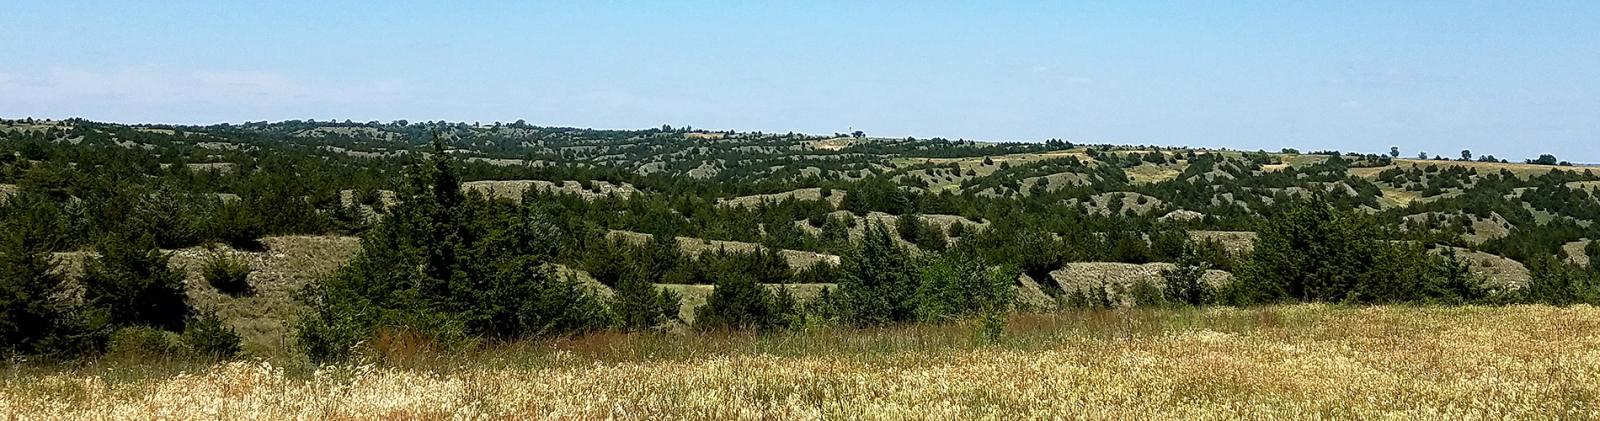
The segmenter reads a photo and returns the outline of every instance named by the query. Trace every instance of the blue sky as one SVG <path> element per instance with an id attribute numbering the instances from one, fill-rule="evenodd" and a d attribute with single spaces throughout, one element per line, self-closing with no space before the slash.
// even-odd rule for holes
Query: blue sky
<path id="1" fill-rule="evenodd" d="M 1600 1 L 1544 2 L 1413 1 L 1261 2 L 689 2 L 436 2 L 399 5 L 334 1 L 220 2 L 11 2 L 0 7 L 0 116 L 81 117 L 108 121 L 198 123 L 299 119 L 506 121 L 525 119 L 532 124 L 637 129 L 665 123 L 719 129 L 833 133 L 853 127 L 875 135 L 1007 140 L 1069 139 L 1080 142 L 1379 151 L 1398 144 L 1408 156 L 1420 150 L 1455 157 L 1462 148 L 1516 159 L 1547 151 L 1575 161 L 1600 162 Z"/>

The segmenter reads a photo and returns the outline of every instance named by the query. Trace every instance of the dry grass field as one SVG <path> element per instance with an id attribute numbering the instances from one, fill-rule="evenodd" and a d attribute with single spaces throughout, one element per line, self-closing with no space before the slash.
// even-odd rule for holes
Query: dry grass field
<path id="1" fill-rule="evenodd" d="M 967 324 L 860 330 L 821 329 L 765 336 L 741 334 L 599 334 L 545 343 L 511 345 L 467 352 L 437 353 L 422 347 L 392 346 L 347 366 L 310 367 L 286 361 L 248 361 L 218 364 L 103 361 L 65 368 L 13 362 L 0 372 L 0 414 L 13 419 L 1058 419 L 1594 419 L 1600 415 L 1600 309 L 1589 307 L 1344 307 L 1300 305 L 1249 309 L 1167 310 L 1102 310 L 1014 316 L 1001 340 L 982 343 Z"/>
<path id="2" fill-rule="evenodd" d="M 1546 174 L 1553 170 L 1579 172 L 1594 169 L 1590 167 L 1582 167 L 1540 165 L 1521 163 L 1508 163 L 1465 161 L 1440 161 L 1430 160 L 1397 159 L 1389 166 L 1361 168 L 1350 168 L 1349 173 L 1354 176 L 1370 179 L 1375 177 L 1384 170 L 1397 167 L 1407 169 L 1413 166 L 1423 168 L 1433 165 L 1441 167 L 1454 166 L 1475 169 L 1481 174 L 1496 173 L 1502 170 L 1509 171 L 1519 177 L 1524 178 Z"/>

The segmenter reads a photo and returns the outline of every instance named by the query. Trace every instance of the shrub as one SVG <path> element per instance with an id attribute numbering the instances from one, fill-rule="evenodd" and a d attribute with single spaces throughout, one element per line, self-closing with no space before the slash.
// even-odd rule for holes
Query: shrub
<path id="1" fill-rule="evenodd" d="M 1197 254 L 1195 248 L 1186 243 L 1174 268 L 1163 270 L 1162 275 L 1165 284 L 1164 293 L 1166 303 L 1179 304 L 1199 307 L 1208 304 L 1212 299 L 1211 286 L 1202 279 L 1211 265 Z"/>
<path id="2" fill-rule="evenodd" d="M 981 259 L 966 252 L 950 252 L 932 260 L 922 269 L 921 282 L 916 294 L 917 314 L 920 320 L 941 321 L 973 316 L 985 312 L 1007 312 L 1015 305 L 1015 292 L 1012 287 L 1021 273 L 1010 267 L 991 268 Z"/>
<path id="3" fill-rule="evenodd" d="M 301 346 L 315 362 L 348 357 L 357 345 L 378 332 L 396 332 L 428 338 L 435 344 L 447 347 L 471 343 L 476 337 L 508 340 L 580 333 L 610 326 L 614 318 L 602 300 L 578 280 L 557 274 L 547 260 L 559 250 L 560 229 L 544 221 L 543 208 L 486 199 L 480 195 L 464 195 L 454 171 L 455 163 L 436 139 L 435 152 L 424 164 L 411 168 L 402 196 L 390 213 L 365 234 L 357 255 L 334 275 L 309 285 L 299 295 L 312 311 L 302 318 L 296 334 Z"/>
<path id="4" fill-rule="evenodd" d="M 0 208 L 6 219 L 0 221 L 0 356 L 11 354 L 33 354 L 47 352 L 45 343 L 59 339 L 66 333 L 63 328 L 74 315 L 75 309 L 66 298 L 64 278 L 55 268 L 55 262 L 52 257 L 53 235 L 48 228 L 56 226 L 61 217 L 55 207 L 38 197 L 28 194 L 13 197 Z"/>
<path id="5" fill-rule="evenodd" d="M 355 349 L 372 331 L 371 327 L 355 319 L 355 314 L 344 310 L 345 306 L 318 302 L 322 306 L 301 317 L 295 329 L 296 344 L 312 361 L 317 363 L 340 360 L 349 356 Z"/>
<path id="6" fill-rule="evenodd" d="M 240 249 L 255 249 L 261 247 L 257 240 L 265 233 L 265 229 L 261 221 L 248 206 L 239 199 L 219 200 L 206 223 L 207 236 Z"/>
<path id="7" fill-rule="evenodd" d="M 98 248 L 100 256 L 87 263 L 83 279 L 85 304 L 106 313 L 110 322 L 120 326 L 148 326 L 181 332 L 190 312 L 182 274 L 169 268 L 169 256 L 156 248 L 152 239 L 147 235 L 112 234 Z"/>
<path id="8" fill-rule="evenodd" d="M 914 298 L 919 280 L 915 268 L 907 251 L 894 242 L 886 227 L 879 223 L 868 224 L 861 241 L 842 257 L 842 269 L 845 275 L 841 280 L 838 292 L 843 311 L 851 324 L 858 326 L 869 326 L 911 321 L 916 318 Z"/>
<path id="9" fill-rule="evenodd" d="M 631 277 L 623 280 L 615 291 L 611 309 L 616 314 L 620 328 L 631 330 L 647 330 L 656 328 L 667 322 L 678 318 L 681 298 L 674 292 L 663 288 L 659 288 L 638 278 Z"/>
<path id="10" fill-rule="evenodd" d="M 212 312 L 204 312 L 189 321 L 182 336 L 183 343 L 187 346 L 188 350 L 198 356 L 215 359 L 225 359 L 235 357 L 241 350 L 241 338 L 234 329 L 228 326 Z"/>
<path id="11" fill-rule="evenodd" d="M 1133 306 L 1154 307 L 1161 307 L 1167 304 L 1164 290 L 1149 279 L 1142 278 L 1135 281 L 1128 290 Z"/>
<path id="12" fill-rule="evenodd" d="M 807 224 L 812 227 L 818 228 L 822 228 L 829 218 L 827 214 L 823 213 L 814 213 L 806 217 Z"/>
<path id="13" fill-rule="evenodd" d="M 999 342 L 1003 334 L 1006 322 L 1005 313 L 1000 311 L 984 311 L 980 316 L 977 328 L 978 342 L 985 344 L 994 344 Z"/>
<path id="14" fill-rule="evenodd" d="M 783 328 L 793 328 L 801 325 L 806 321 L 800 304 L 787 286 L 779 286 L 776 291 L 770 294 L 771 299 L 769 308 L 772 315 L 772 323 L 774 327 Z"/>
<path id="15" fill-rule="evenodd" d="M 241 259 L 231 257 L 219 252 L 211 255 L 203 262 L 201 273 L 203 278 L 212 286 L 220 292 L 230 295 L 249 295 L 254 293 L 254 288 L 248 281 L 248 277 L 251 271 L 247 263 Z"/>
<path id="16" fill-rule="evenodd" d="M 914 244 L 920 243 L 922 236 L 925 232 L 923 218 L 917 214 L 906 214 L 897 218 L 895 227 L 899 237 L 907 242 Z"/>
<path id="17" fill-rule="evenodd" d="M 1561 306 L 1577 304 L 1600 304 L 1600 276 L 1593 271 L 1586 271 L 1572 264 L 1564 262 L 1548 256 L 1542 256 L 1534 260 L 1529 266 L 1532 277 L 1527 285 L 1518 292 L 1515 298 L 1519 301 L 1527 303 L 1540 303 Z"/>
<path id="18" fill-rule="evenodd" d="M 965 236 L 968 228 L 966 223 L 958 222 L 956 223 L 950 224 L 946 230 L 948 237 L 953 237 L 957 238 Z"/>
<path id="19" fill-rule="evenodd" d="M 807 284 L 830 283 L 837 283 L 842 275 L 837 267 L 833 264 L 823 261 L 817 261 L 810 266 L 795 272 L 795 273 L 790 279 L 791 283 Z"/>
<path id="20" fill-rule="evenodd" d="M 176 356 L 183 355 L 185 350 L 183 342 L 178 334 L 171 332 L 147 326 L 132 326 L 117 329 L 111 333 L 106 349 L 106 356 L 111 358 L 138 361 L 157 359 L 170 359 Z"/>
<path id="21" fill-rule="evenodd" d="M 772 308 L 772 298 L 769 292 L 750 275 L 738 272 L 726 272 L 717 274 L 712 294 L 707 299 L 706 304 L 696 310 L 695 325 L 702 329 L 769 330 L 778 326 L 780 322 Z"/>

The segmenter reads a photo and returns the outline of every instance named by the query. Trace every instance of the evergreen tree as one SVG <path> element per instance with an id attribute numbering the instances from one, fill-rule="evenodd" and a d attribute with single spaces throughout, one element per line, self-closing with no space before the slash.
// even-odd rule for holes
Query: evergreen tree
<path id="1" fill-rule="evenodd" d="M 183 274 L 170 268 L 169 263 L 170 256 L 157 248 L 152 237 L 146 234 L 116 233 L 103 240 L 96 249 L 100 255 L 87 263 L 83 280 L 85 305 L 104 312 L 113 324 L 124 326 L 147 326 L 174 331 L 182 331 L 186 320 L 192 311 L 188 303 Z"/>
<path id="2" fill-rule="evenodd" d="M 696 311 L 695 326 L 705 329 L 768 330 L 778 326 L 778 321 L 772 306 L 773 299 L 768 291 L 749 274 L 738 272 L 720 272 L 715 275 L 714 289 L 704 305 Z"/>
<path id="3" fill-rule="evenodd" d="M 56 271 L 51 252 L 55 241 L 50 233 L 39 229 L 55 226 L 59 216 L 55 209 L 41 198 L 28 195 L 19 195 L 9 199 L 9 203 L 0 207 L 5 219 L 0 221 L 0 356 L 17 353 L 33 354 L 47 351 L 47 344 L 60 335 L 69 334 L 63 330 L 75 316 L 72 304 L 67 300 L 63 276 Z"/>
<path id="4" fill-rule="evenodd" d="M 1009 267 L 991 268 L 980 258 L 968 252 L 953 251 L 932 259 L 922 270 L 921 282 L 916 293 L 916 312 L 920 320 L 933 321 L 942 321 L 977 315 L 986 312 L 1007 312 L 1014 306 L 1016 291 L 1012 288 L 1021 272 Z"/>
<path id="5" fill-rule="evenodd" d="M 620 283 L 614 294 L 612 308 L 618 319 L 619 327 L 630 330 L 646 330 L 653 329 L 671 320 L 678 318 L 680 302 L 681 300 L 677 294 L 664 288 L 659 288 L 636 277 L 629 277 Z"/>
<path id="6" fill-rule="evenodd" d="M 907 251 L 896 243 L 886 227 L 878 222 L 867 225 L 863 239 L 843 257 L 842 267 L 844 274 L 838 293 L 842 304 L 850 322 L 858 326 L 869 326 L 910 321 L 916 317 L 914 296 L 918 287 L 918 279 L 915 268 Z"/>
<path id="7" fill-rule="evenodd" d="M 559 335 L 607 327 L 613 316 L 591 290 L 570 277 L 557 274 L 547 260 L 558 252 L 560 230 L 530 208 L 488 200 L 479 195 L 462 195 L 454 163 L 443 151 L 442 141 L 435 140 L 435 153 L 422 165 L 415 168 L 397 206 L 364 236 L 361 250 L 339 273 L 308 286 L 302 297 L 313 310 L 300 321 L 299 342 L 315 360 L 336 359 L 348 355 L 352 346 L 381 329 L 400 329 L 427 335 L 448 345 L 468 337 L 511 339 Z"/>
<path id="8" fill-rule="evenodd" d="M 1210 303 L 1212 294 L 1210 285 L 1203 279 L 1206 271 L 1210 268 L 1210 264 L 1202 259 L 1190 243 L 1185 242 L 1181 253 L 1173 268 L 1163 271 L 1162 276 L 1165 283 L 1164 291 L 1166 302 L 1183 304 L 1196 307 L 1205 305 Z"/>

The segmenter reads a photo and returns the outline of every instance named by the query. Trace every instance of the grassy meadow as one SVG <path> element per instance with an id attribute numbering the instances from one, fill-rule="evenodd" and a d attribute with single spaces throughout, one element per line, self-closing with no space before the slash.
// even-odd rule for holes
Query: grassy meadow
<path id="1" fill-rule="evenodd" d="M 547 342 L 486 345 L 463 351 L 440 351 L 399 334 L 366 342 L 360 358 L 348 365 L 316 367 L 288 358 L 217 363 L 111 356 L 67 366 L 12 361 L 0 373 L 0 413 L 15 419 L 792 419 L 1213 419 L 1312 418 L 1373 419 L 1600 418 L 1600 309 L 1588 306 L 1436 307 L 1356 307 L 1298 305 L 1255 308 L 1082 310 L 1011 316 L 1000 340 L 982 341 L 975 322 L 859 330 L 821 328 L 769 335 L 730 333 L 656 334 L 594 334 Z"/>

